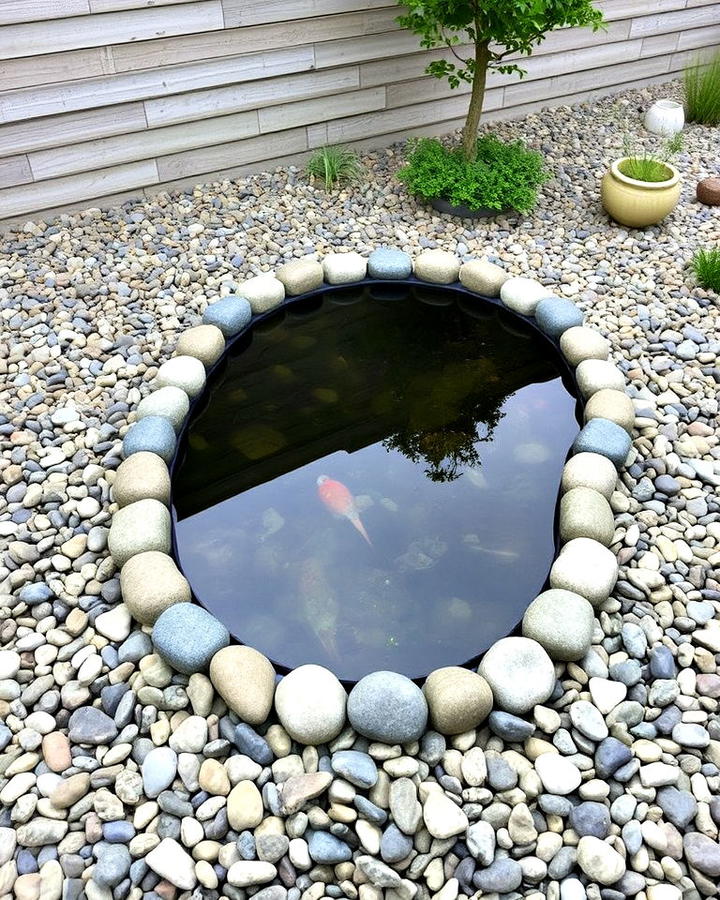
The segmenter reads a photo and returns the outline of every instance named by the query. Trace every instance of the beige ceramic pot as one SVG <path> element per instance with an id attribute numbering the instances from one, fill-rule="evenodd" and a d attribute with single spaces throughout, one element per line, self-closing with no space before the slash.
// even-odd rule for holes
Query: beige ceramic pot
<path id="1" fill-rule="evenodd" d="M 681 190 L 680 174 L 676 168 L 668 163 L 663 163 L 668 173 L 667 180 L 659 182 L 645 182 L 636 180 L 625 175 L 618 169 L 625 158 L 614 162 L 603 178 L 601 192 L 603 209 L 617 222 L 630 227 L 640 228 L 659 223 L 674 209 L 678 202 Z"/>

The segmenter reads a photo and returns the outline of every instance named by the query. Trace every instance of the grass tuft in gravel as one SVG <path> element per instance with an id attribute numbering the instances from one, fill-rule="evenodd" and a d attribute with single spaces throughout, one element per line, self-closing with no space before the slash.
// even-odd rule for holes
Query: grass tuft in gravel
<path id="1" fill-rule="evenodd" d="M 691 265 L 700 286 L 717 294 L 720 295 L 720 248 L 714 248 L 709 250 L 704 249 L 700 249 L 695 253 Z"/>

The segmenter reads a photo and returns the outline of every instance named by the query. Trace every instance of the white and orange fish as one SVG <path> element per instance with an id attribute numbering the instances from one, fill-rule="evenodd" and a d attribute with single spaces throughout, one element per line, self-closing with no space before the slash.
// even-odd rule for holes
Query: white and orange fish
<path id="1" fill-rule="evenodd" d="M 332 479 L 326 475 L 322 475 L 317 478 L 318 496 L 325 506 L 336 516 L 347 518 L 371 547 L 372 543 L 362 523 L 353 495 L 343 483 Z"/>

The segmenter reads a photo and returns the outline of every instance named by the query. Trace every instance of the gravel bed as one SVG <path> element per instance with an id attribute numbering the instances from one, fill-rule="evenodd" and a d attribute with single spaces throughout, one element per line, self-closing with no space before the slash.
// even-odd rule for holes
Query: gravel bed
<path id="1" fill-rule="evenodd" d="M 670 900 L 716 896 L 720 870 L 720 499 L 720 449 L 717 438 L 720 337 L 719 299 L 695 287 L 685 267 L 695 249 L 720 240 L 719 212 L 694 201 L 695 181 L 720 172 L 716 131 L 690 125 L 678 164 L 686 179 L 680 205 L 662 227 L 628 232 L 607 221 L 598 205 L 599 179 L 652 98 L 679 92 L 667 85 L 492 126 L 503 138 L 521 137 L 544 152 L 553 173 L 534 215 L 467 228 L 417 206 L 393 180 L 401 147 L 366 155 L 367 176 L 357 187 L 328 196 L 292 169 L 27 226 L 6 236 L 0 287 L 0 898 L 211 898 L 402 900 L 500 894 L 510 897 Z M 615 525 L 608 541 L 621 569 L 610 598 L 599 598 L 589 651 L 579 661 L 555 664 L 555 687 L 546 701 L 515 713 L 496 709 L 477 727 L 449 737 L 432 730 L 402 745 L 364 738 L 348 727 L 319 747 L 299 745 L 276 720 L 239 721 L 205 674 L 173 672 L 120 600 L 119 574 L 107 549 L 112 486 L 129 424 L 183 330 L 198 323 L 209 302 L 232 293 L 234 284 L 292 259 L 347 247 L 365 255 L 384 243 L 409 252 L 438 247 L 468 259 L 485 255 L 514 276 L 530 276 L 582 308 L 587 323 L 606 336 L 633 403 L 636 423 L 629 465 L 609 495 Z M 303 701 L 286 690 L 285 704 Z"/>

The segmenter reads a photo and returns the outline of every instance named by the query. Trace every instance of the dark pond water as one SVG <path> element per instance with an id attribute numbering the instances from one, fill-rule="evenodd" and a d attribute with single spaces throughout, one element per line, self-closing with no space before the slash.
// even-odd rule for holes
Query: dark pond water
<path id="1" fill-rule="evenodd" d="M 343 679 L 354 680 L 373 670 L 389 669 L 417 677 L 436 667 L 468 661 L 512 629 L 544 582 L 554 553 L 553 520 L 561 469 L 577 428 L 574 402 L 560 379 L 550 347 L 502 319 L 494 308 L 440 289 L 394 287 L 395 299 L 378 299 L 363 288 L 328 291 L 323 300 L 304 301 L 262 323 L 235 348 L 190 427 L 173 485 L 178 559 L 198 599 L 227 625 L 233 635 L 290 668 L 310 661 L 330 667 Z"/>

